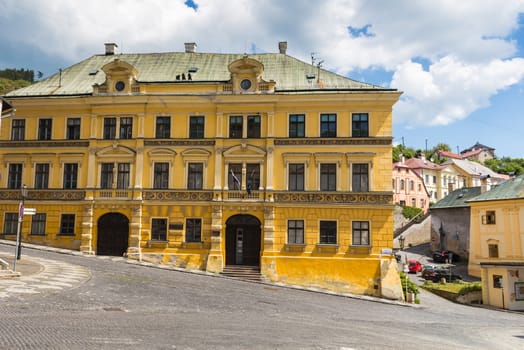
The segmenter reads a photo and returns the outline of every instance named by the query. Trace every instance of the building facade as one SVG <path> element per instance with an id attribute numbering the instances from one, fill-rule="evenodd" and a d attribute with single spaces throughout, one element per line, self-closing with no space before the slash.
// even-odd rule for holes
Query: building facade
<path id="1" fill-rule="evenodd" d="M 402 206 L 408 206 L 420 208 L 425 212 L 428 211 L 430 198 L 423 179 L 417 172 L 405 165 L 403 161 L 393 164 L 393 179 L 392 183 L 393 191 L 393 199 L 396 204 Z"/>
<path id="2" fill-rule="evenodd" d="M 482 282 L 483 303 L 511 310 L 524 310 L 524 174 L 504 182 L 474 198 L 469 201 L 471 208 L 470 255 L 468 267 L 469 274 L 480 277 Z"/>
<path id="3" fill-rule="evenodd" d="M 16 110 L 16 115 L 3 120 L 0 145 L 3 236 L 14 239 L 20 187 L 25 184 L 30 189 L 24 204 L 36 209 L 36 215 L 24 218 L 22 229 L 23 241 L 77 250 L 97 255 L 125 255 L 130 258 L 219 273 L 228 265 L 257 265 L 268 280 L 360 294 L 402 298 L 395 261 L 390 254 L 393 238 L 393 205 L 391 183 L 392 139 L 392 107 L 401 94 L 397 91 L 355 81 L 305 63 L 286 54 L 286 43 L 279 43 L 280 53 L 243 55 L 198 53 L 194 43 L 187 43 L 185 52 L 152 54 L 116 54 L 115 44 L 106 44 L 106 54 L 95 55 L 29 87 L 11 92 L 5 98 Z"/>
<path id="4" fill-rule="evenodd" d="M 470 207 L 467 201 L 481 194 L 481 187 L 464 187 L 450 193 L 440 201 L 431 206 L 430 210 L 431 214 L 431 234 L 430 251 L 443 250 L 448 250 L 466 260 L 469 258 L 469 251 L 470 243 L 469 239 L 470 231 Z"/>

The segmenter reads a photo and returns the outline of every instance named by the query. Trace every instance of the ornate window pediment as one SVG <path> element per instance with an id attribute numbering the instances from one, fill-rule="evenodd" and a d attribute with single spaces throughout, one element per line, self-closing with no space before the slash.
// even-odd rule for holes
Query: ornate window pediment
<path id="1" fill-rule="evenodd" d="M 234 146 L 230 148 L 223 152 L 223 156 L 226 158 L 246 159 L 251 158 L 262 158 L 266 156 L 266 151 L 258 147 L 244 143 Z"/>
<path id="2" fill-rule="evenodd" d="M 134 158 L 136 154 L 137 153 L 133 150 L 127 147 L 120 145 L 115 144 L 112 146 L 105 147 L 96 152 L 96 156 L 100 158 L 113 158 L 117 159 L 128 158 Z"/>

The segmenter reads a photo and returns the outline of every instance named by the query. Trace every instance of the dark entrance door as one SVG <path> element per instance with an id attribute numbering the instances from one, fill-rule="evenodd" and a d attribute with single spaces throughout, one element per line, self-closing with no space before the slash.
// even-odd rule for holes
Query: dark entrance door
<path id="1" fill-rule="evenodd" d="M 249 215 L 235 215 L 227 220 L 226 225 L 226 265 L 245 265 L 256 266 L 260 265 L 261 237 L 261 223 L 256 217 Z"/>
<path id="2" fill-rule="evenodd" d="M 101 255 L 122 256 L 127 251 L 128 245 L 129 221 L 127 217 L 118 213 L 109 213 L 102 216 L 98 221 L 97 255 Z"/>

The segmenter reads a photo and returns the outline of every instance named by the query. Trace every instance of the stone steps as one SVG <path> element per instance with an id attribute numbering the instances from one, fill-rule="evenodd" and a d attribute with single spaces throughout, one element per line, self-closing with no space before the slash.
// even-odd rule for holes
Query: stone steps
<path id="1" fill-rule="evenodd" d="M 232 265 L 227 265 L 221 274 L 229 277 L 252 281 L 262 281 L 264 280 L 260 272 L 260 266 Z"/>

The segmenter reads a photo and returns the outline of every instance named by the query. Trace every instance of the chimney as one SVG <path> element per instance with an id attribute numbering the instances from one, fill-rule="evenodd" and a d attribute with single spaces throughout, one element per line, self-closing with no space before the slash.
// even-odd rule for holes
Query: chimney
<path id="1" fill-rule="evenodd" d="M 486 192 L 490 190 L 490 185 L 488 182 L 489 177 L 490 179 L 490 175 L 488 174 L 486 175 L 482 175 L 480 176 L 481 188 L 481 194 Z"/>
<path id="2" fill-rule="evenodd" d="M 282 54 L 286 54 L 287 48 L 287 42 L 285 41 L 281 41 L 283 42 L 279 42 L 278 47 L 279 45 L 279 52 Z"/>
<path id="3" fill-rule="evenodd" d="M 115 43 L 105 43 L 105 55 L 114 55 L 117 47 L 119 46 Z"/>
<path id="4" fill-rule="evenodd" d="M 188 53 L 195 53 L 197 45 L 195 42 L 189 42 L 184 44 L 185 46 L 185 52 Z"/>

